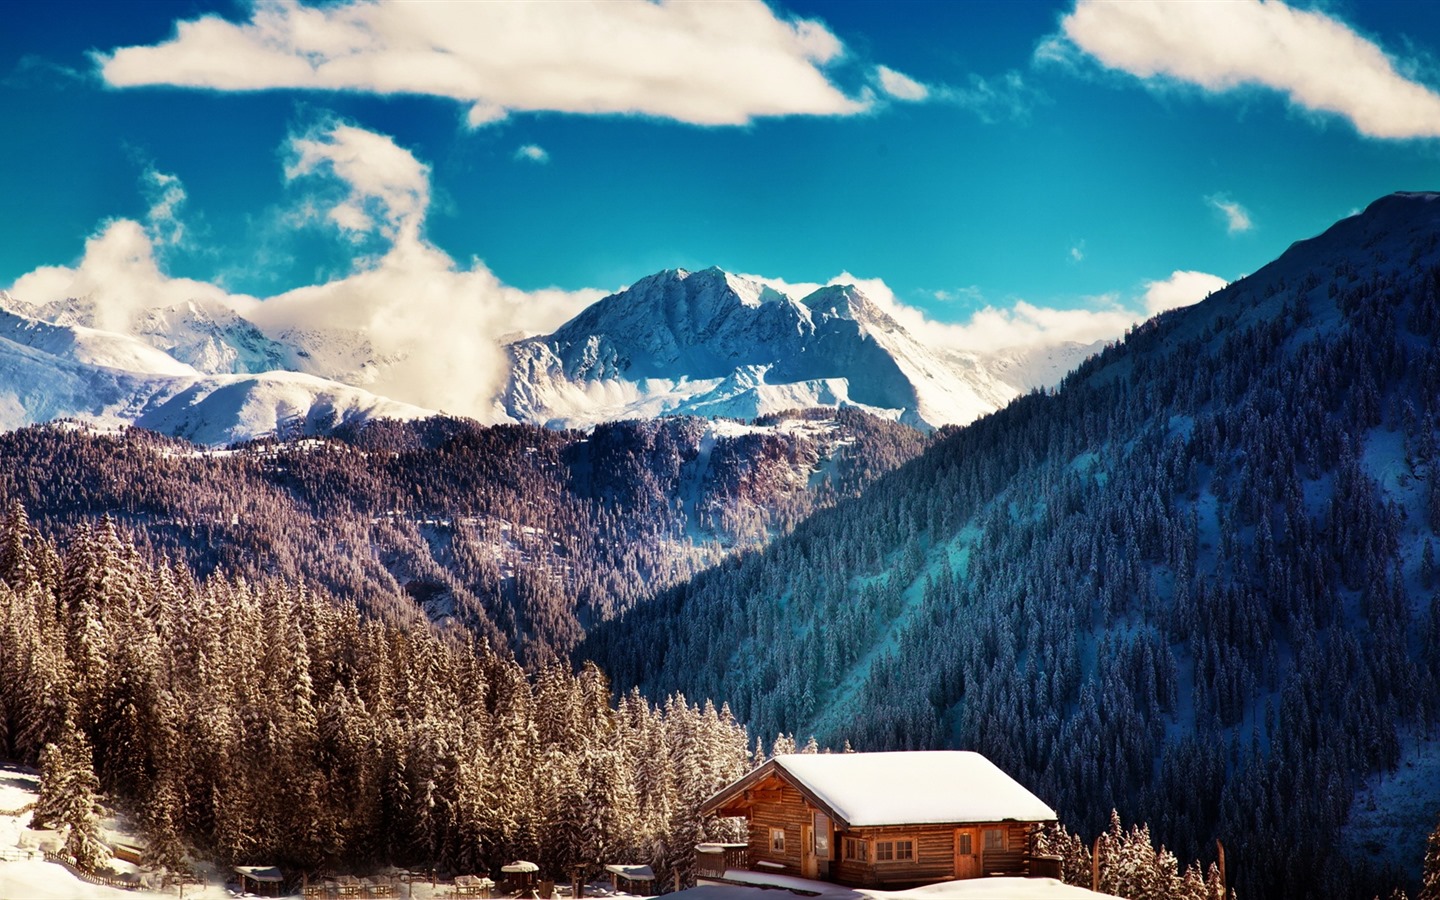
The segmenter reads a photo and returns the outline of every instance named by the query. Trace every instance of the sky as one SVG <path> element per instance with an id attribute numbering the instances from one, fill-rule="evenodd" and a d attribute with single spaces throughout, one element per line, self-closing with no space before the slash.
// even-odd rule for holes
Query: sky
<path id="1" fill-rule="evenodd" d="M 443 327 L 491 347 L 503 334 L 550 329 L 591 301 L 662 268 L 718 267 L 796 285 L 857 280 L 904 314 L 903 321 L 973 347 L 1117 336 L 1130 322 L 1200 298 L 1391 191 L 1440 189 L 1440 19 L 1423 3 L 1095 0 L 1052 2 L 653 2 L 629 0 L 476 3 L 374 0 L 147 0 L 141 3 L 16 1 L 0 10 L 0 108 L 9 126 L 0 147 L 0 286 L 33 303 L 88 292 L 121 312 L 192 295 L 212 295 L 269 324 L 343 321 L 419 339 Z"/>

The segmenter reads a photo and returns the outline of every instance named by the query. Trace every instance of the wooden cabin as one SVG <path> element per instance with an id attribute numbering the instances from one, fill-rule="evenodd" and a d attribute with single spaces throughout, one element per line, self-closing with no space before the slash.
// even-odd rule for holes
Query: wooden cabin
<path id="1" fill-rule="evenodd" d="M 1037 826 L 1057 820 L 1056 812 L 983 756 L 966 750 L 836 754 L 797 754 L 777 756 L 711 798 L 701 809 L 707 815 L 746 817 L 749 821 L 748 870 L 828 881 L 855 887 L 899 888 L 977 876 L 1031 874 Z"/>

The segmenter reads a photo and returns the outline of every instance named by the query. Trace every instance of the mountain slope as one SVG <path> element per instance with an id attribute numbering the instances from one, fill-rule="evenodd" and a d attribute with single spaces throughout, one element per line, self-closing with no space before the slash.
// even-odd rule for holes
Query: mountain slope
<path id="1" fill-rule="evenodd" d="M 568 652 L 590 627 L 728 554 L 761 545 L 813 512 L 855 494 L 875 477 L 917 454 L 926 441 L 917 431 L 849 409 L 777 416 L 751 423 L 683 418 L 599 425 L 588 434 L 529 426 L 486 426 L 440 417 L 414 422 L 350 418 L 325 438 L 271 441 L 215 452 L 136 429 L 101 435 L 72 425 L 29 428 L 0 435 L 0 501 L 20 500 L 43 533 L 61 538 L 77 523 L 111 515 L 150 550 L 187 563 L 202 576 L 219 570 L 252 578 L 280 575 L 295 583 L 316 584 L 378 616 L 454 622 L 534 663 Z M 231 421 L 238 413 L 207 407 L 247 401 L 252 382 L 269 392 L 271 376 L 238 378 L 183 412 L 187 420 Z M 159 416 L 193 399 L 184 391 L 142 419 Z M 282 392 L 308 376 L 293 376 L 279 385 Z"/>
<path id="2" fill-rule="evenodd" d="M 1387 771 L 1435 758 L 1440 717 L 1440 597 L 1434 545 L 1440 538 L 1440 195 L 1388 196 L 1201 304 L 1162 315 L 1070 375 L 1056 394 L 1030 395 L 943 440 L 853 501 L 820 513 L 758 555 L 729 561 L 593 634 L 577 653 L 606 667 L 618 686 L 714 697 L 763 735 L 784 729 L 862 748 L 962 747 L 984 751 L 1093 836 L 1113 806 L 1186 858 L 1222 840 L 1242 897 L 1368 896 L 1389 891 L 1375 873 L 1418 864 L 1418 849 L 1371 842 L 1352 800 L 1384 783 Z M 1429 785 L 1425 815 L 1403 829 L 1422 840 L 1440 803 L 1440 785 Z"/>
<path id="3" fill-rule="evenodd" d="M 550 335 L 523 339 L 510 345 L 512 370 L 501 401 L 507 413 L 518 421 L 578 425 L 621 418 L 677 413 L 750 417 L 797 406 L 853 405 L 921 427 L 970 422 L 1022 393 L 1028 367 L 1020 354 L 1002 360 L 948 353 L 930 348 L 852 285 L 829 285 L 798 301 L 759 282 L 711 268 L 703 271 L 666 270 L 641 280 L 628 289 L 598 301 Z M 1089 349 L 1057 348 L 1074 365 Z"/>

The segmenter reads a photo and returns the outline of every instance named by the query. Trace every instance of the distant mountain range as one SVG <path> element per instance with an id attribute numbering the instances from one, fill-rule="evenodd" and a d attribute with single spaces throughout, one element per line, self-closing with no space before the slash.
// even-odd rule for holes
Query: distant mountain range
<path id="1" fill-rule="evenodd" d="M 921 428 L 967 423 L 1035 387 L 1051 385 L 1099 346 L 1070 344 L 1031 351 L 964 353 L 932 345 L 908 331 L 853 285 L 830 285 L 798 300 L 763 284 L 713 268 L 696 273 L 666 269 L 594 304 L 550 335 L 523 338 L 508 345 L 511 370 L 495 409 L 510 421 L 570 427 L 670 414 L 749 418 L 795 408 L 853 406 Z M 319 434 L 376 419 L 416 419 L 438 412 L 367 391 L 393 360 L 378 357 L 365 333 L 340 328 L 267 332 L 217 301 L 200 299 L 120 316 L 90 296 L 36 304 L 0 291 L 0 429 L 70 417 L 106 424 L 133 424 L 211 446 L 270 435 Z"/>

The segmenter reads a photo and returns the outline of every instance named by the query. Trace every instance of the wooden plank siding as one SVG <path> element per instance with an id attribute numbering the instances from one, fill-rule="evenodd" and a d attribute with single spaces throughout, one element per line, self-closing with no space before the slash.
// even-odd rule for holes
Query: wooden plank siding
<path id="1" fill-rule="evenodd" d="M 798 790 L 775 778 L 764 783 L 764 789 L 752 792 L 754 799 L 750 808 L 749 850 L 752 869 L 762 860 L 780 864 L 783 868 L 761 866 L 756 870 L 802 877 L 802 825 L 811 821 L 813 808 Z M 771 828 L 783 828 L 785 833 L 785 852 L 778 853 L 771 849 Z"/>
<path id="2" fill-rule="evenodd" d="M 829 879 L 839 883 L 870 887 L 916 886 L 955 878 L 955 824 L 942 825 L 859 828 L 836 832 L 829 869 Z M 775 801 L 755 802 L 751 807 L 749 842 L 751 866 L 763 860 L 778 865 L 757 867 L 759 871 L 803 877 L 802 825 L 810 822 L 815 809 L 796 789 L 783 784 Z M 979 874 L 1026 875 L 1031 839 L 1031 823 L 967 823 L 976 830 L 976 846 L 980 855 Z M 875 861 L 875 842 L 900 838 L 915 841 L 915 859 L 881 862 Z M 843 859 L 845 837 L 866 840 L 868 862 Z M 984 852 L 984 829 L 1006 829 L 1006 850 Z M 781 854 L 771 849 L 771 828 L 784 829 L 786 850 Z"/>

